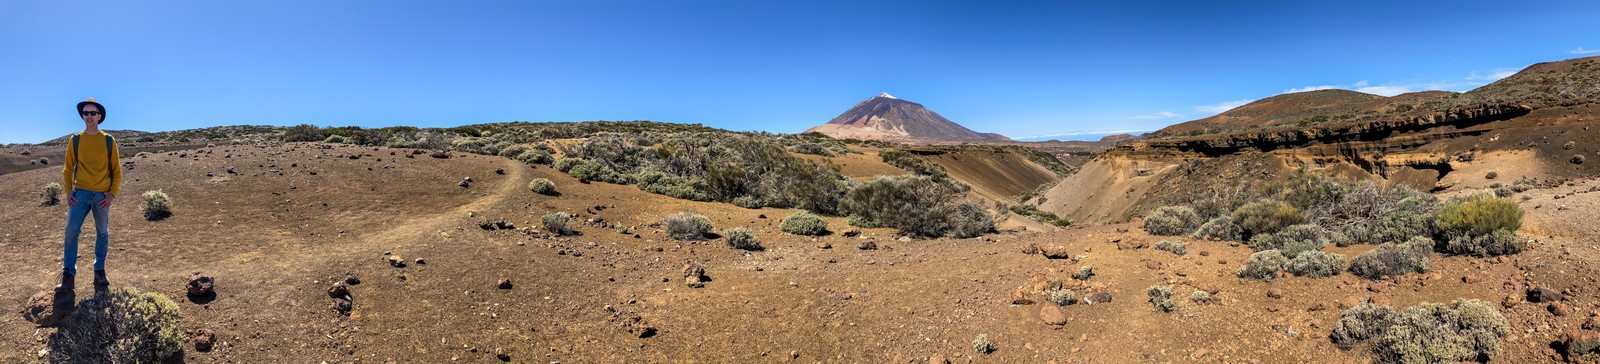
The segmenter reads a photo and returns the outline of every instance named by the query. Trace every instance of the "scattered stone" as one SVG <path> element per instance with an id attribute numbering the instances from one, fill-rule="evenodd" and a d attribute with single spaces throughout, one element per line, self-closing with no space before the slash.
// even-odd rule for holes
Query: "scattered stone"
<path id="1" fill-rule="evenodd" d="M 855 237 L 861 235 L 861 231 L 858 229 L 852 229 L 846 231 L 842 233 L 842 236 L 847 237 Z"/>
<path id="2" fill-rule="evenodd" d="M 187 287 L 187 294 L 191 297 L 200 297 L 205 296 L 214 292 L 214 279 L 213 277 L 196 272 L 189 281 Z"/>
<path id="3" fill-rule="evenodd" d="M 691 262 L 686 262 L 683 267 L 683 275 L 687 286 L 691 288 L 703 288 L 706 280 L 704 267 L 698 264 Z"/>
<path id="4" fill-rule="evenodd" d="M 345 283 L 349 285 L 358 285 L 362 282 L 361 281 L 357 276 L 352 274 L 352 275 L 347 276 L 345 280 Z"/>
<path id="5" fill-rule="evenodd" d="M 52 327 L 58 325 L 67 314 L 70 307 L 57 307 L 55 304 L 56 295 L 53 290 L 45 290 L 37 293 L 29 298 L 22 312 L 24 318 L 28 321 L 42 327 Z M 70 300 L 72 296 L 68 295 L 62 298 Z"/>
<path id="6" fill-rule="evenodd" d="M 1557 301 L 1556 302 L 1552 302 L 1548 305 L 1547 310 L 1556 316 L 1569 316 L 1573 310 L 1571 306 L 1563 302 Z"/>
<path id="7" fill-rule="evenodd" d="M 1040 305 L 1041 308 L 1039 314 L 1042 321 L 1048 325 L 1055 325 L 1057 326 L 1066 324 L 1067 318 L 1061 310 L 1059 306 L 1051 304 L 1047 304 L 1045 305 Z"/>
<path id="8" fill-rule="evenodd" d="M 1021 251 L 1024 254 L 1028 255 L 1039 254 L 1040 252 L 1040 248 L 1038 244 L 1030 242 L 1024 245 Z"/>
<path id="9" fill-rule="evenodd" d="M 425 265 L 426 263 L 426 261 L 422 258 L 417 258 L 413 261 L 418 265 Z"/>
<path id="10" fill-rule="evenodd" d="M 931 356 L 928 360 L 928 364 L 950 364 L 950 362 L 945 356 L 936 354 Z"/>
<path id="11" fill-rule="evenodd" d="M 1107 303 L 1112 302 L 1112 296 L 1107 292 L 1097 292 L 1086 296 L 1083 300 L 1084 304 Z"/>
<path id="12" fill-rule="evenodd" d="M 1048 259 L 1067 259 L 1071 258 L 1071 254 L 1068 248 L 1059 244 L 1048 244 L 1040 247 L 1040 253 Z"/>
<path id="13" fill-rule="evenodd" d="M 497 347 L 494 350 L 496 358 L 504 362 L 510 362 L 510 357 L 509 353 L 506 349 Z"/>
<path id="14" fill-rule="evenodd" d="M 1585 330 L 1600 330 L 1600 315 L 1592 313 L 1581 327 Z"/>
<path id="15" fill-rule="evenodd" d="M 1463 283 L 1470 284 L 1474 284 L 1482 281 L 1483 280 L 1476 275 L 1471 273 L 1464 275 L 1461 279 Z"/>
<path id="16" fill-rule="evenodd" d="M 497 168 L 495 171 L 496 174 L 501 175 L 505 174 L 505 172 L 503 168 Z"/>
<path id="17" fill-rule="evenodd" d="M 1280 288 L 1272 287 L 1267 290 L 1266 294 L 1269 298 L 1278 299 L 1283 299 L 1283 293 Z"/>
<path id="18" fill-rule="evenodd" d="M 1561 335 L 1563 354 L 1568 358 L 1572 358 L 1584 354 L 1600 352 L 1600 332 L 1590 331 L 1571 330 Z"/>
<path id="19" fill-rule="evenodd" d="M 877 244 L 872 241 L 867 241 L 858 244 L 857 247 L 861 250 L 877 250 L 878 248 Z"/>
<path id="20" fill-rule="evenodd" d="M 1353 296 L 1347 296 L 1347 297 L 1336 302 L 1337 307 L 1342 310 L 1348 309 L 1359 305 L 1363 302 L 1359 297 Z"/>
<path id="21" fill-rule="evenodd" d="M 653 336 L 657 333 L 657 329 L 640 316 L 636 315 L 632 315 L 625 320 L 625 327 L 629 333 L 635 334 L 640 338 L 648 338 Z"/>
<path id="22" fill-rule="evenodd" d="M 1502 300 L 1502 304 L 1504 308 L 1513 308 L 1522 302 L 1521 298 L 1515 294 L 1510 294 Z"/>
<path id="23" fill-rule="evenodd" d="M 818 241 L 820 242 L 817 242 L 816 247 L 820 249 L 831 249 L 831 244 L 827 242 L 822 241 Z"/>
<path id="24" fill-rule="evenodd" d="M 389 255 L 386 259 L 389 265 L 395 268 L 404 268 L 406 265 L 404 261 L 400 256 L 396 255 Z"/>
<path id="25" fill-rule="evenodd" d="M 1551 302 L 1563 300 L 1562 294 L 1554 290 L 1542 287 L 1536 287 L 1534 288 L 1530 288 L 1527 292 L 1527 302 L 1537 303 Z"/>
<path id="26" fill-rule="evenodd" d="M 477 224 L 481 229 L 493 231 L 494 230 L 504 230 L 515 229 L 514 225 L 503 218 L 497 219 L 488 219 L 480 220 Z"/>
<path id="27" fill-rule="evenodd" d="M 1010 296 L 1008 302 L 1015 305 L 1028 305 L 1036 303 L 1029 295 L 1026 287 L 1020 287 L 1013 291 Z"/>
<path id="28" fill-rule="evenodd" d="M 1198 253 L 1201 256 L 1208 256 L 1210 255 L 1209 251 L 1208 251 L 1203 250 Z M 1203 350 L 1205 349 L 1200 349 Z"/>
<path id="29" fill-rule="evenodd" d="M 470 177 L 466 177 L 468 178 L 461 180 L 458 184 L 458 186 L 465 188 L 470 187 L 471 183 L 471 181 Z"/>
<path id="30" fill-rule="evenodd" d="M 348 315 L 353 309 L 353 304 L 351 300 L 342 298 L 339 298 L 334 300 L 332 308 L 336 311 L 342 314 Z"/>
<path id="31" fill-rule="evenodd" d="M 209 329 L 198 329 L 193 336 L 193 343 L 196 351 L 203 352 L 208 352 L 213 349 L 216 339 L 215 333 Z"/>
<path id="32" fill-rule="evenodd" d="M 700 276 L 689 276 L 685 278 L 686 287 L 695 288 L 703 288 L 704 286 L 703 278 Z"/>

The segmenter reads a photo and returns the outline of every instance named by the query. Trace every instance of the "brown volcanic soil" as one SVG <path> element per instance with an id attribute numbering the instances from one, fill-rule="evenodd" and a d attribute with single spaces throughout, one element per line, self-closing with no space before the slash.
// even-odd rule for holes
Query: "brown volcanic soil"
<path id="1" fill-rule="evenodd" d="M 501 348 L 516 362 L 908 362 L 939 354 L 958 362 L 1363 362 L 1367 354 L 1337 349 L 1326 340 L 1342 301 L 1368 297 L 1398 305 L 1476 298 L 1497 302 L 1531 284 L 1571 291 L 1575 315 L 1554 317 L 1541 305 L 1524 303 L 1505 310 L 1514 331 L 1497 362 L 1548 361 L 1548 345 L 1560 331 L 1580 324 L 1596 302 L 1592 221 L 1600 200 L 1594 179 L 1528 192 L 1526 234 L 1536 240 L 1527 252 L 1504 259 L 1435 258 L 1433 272 L 1380 283 L 1345 275 L 1324 279 L 1284 278 L 1269 284 L 1232 278 L 1249 249 L 1224 242 L 1191 242 L 1185 257 L 1146 248 L 1118 249 L 1118 243 L 1157 242 L 1130 223 L 1038 234 L 1009 234 L 962 240 L 897 241 L 887 229 L 867 229 L 863 237 L 796 237 L 777 232 L 776 221 L 792 211 L 686 201 L 645 193 L 632 186 L 582 183 L 546 167 L 531 168 L 503 158 L 457 154 L 452 159 L 402 158 L 410 150 L 300 144 L 254 146 L 239 145 L 136 159 L 114 211 L 110 273 L 115 287 L 134 286 L 180 299 L 184 329 L 215 329 L 222 344 L 208 354 L 186 349 L 189 362 L 491 362 Z M 59 175 L 47 168 L 0 176 L 1 263 L 11 267 L 0 291 L 6 305 L 19 308 L 30 294 L 50 287 L 56 276 L 65 207 L 37 207 L 37 189 Z M 723 241 L 673 242 L 650 224 L 684 209 L 710 216 L 718 232 L 741 225 L 752 228 L 767 250 L 749 253 L 728 248 Z M 1044 280 L 1064 280 L 1080 294 L 1102 290 L 1115 296 L 1109 303 L 1063 307 L 1069 323 L 1058 328 L 1040 322 L 1040 304 L 1012 305 L 1010 294 Z M 34 362 L 52 328 L 36 328 L 14 314 L 0 320 L 0 362 Z M 545 239 L 535 232 L 538 216 L 556 210 L 605 221 L 578 225 L 581 236 Z M 137 192 L 163 189 L 175 200 L 175 216 L 155 223 L 139 218 Z M 182 300 L 184 283 L 195 270 L 217 277 L 218 298 L 205 304 Z M 348 317 L 332 312 L 325 289 L 350 273 L 363 281 L 351 287 L 356 308 Z M 1156 313 L 1144 299 L 1146 286 L 1172 285 L 1180 309 L 1170 314 Z M 1026 243 L 1065 244 L 1082 261 L 1052 260 L 1019 252 Z M 681 275 L 683 261 L 700 262 L 711 279 L 702 289 L 685 287 Z M 524 186 L 533 177 L 552 178 L 562 196 L 533 195 Z M 969 344 L 978 334 L 987 334 L 999 350 L 987 355 L 974 354 Z M 518 230 L 485 231 L 476 225 L 483 217 L 508 219 Z M 658 332 L 641 339 L 624 324 L 636 315 Z M 1085 283 L 1067 279 L 1067 272 L 1091 263 L 1098 275 Z M 1195 288 L 1215 291 L 1216 304 L 1194 304 L 1186 298 Z M 406 268 L 392 268 L 383 260 L 385 251 L 404 258 Z M 1373 246 L 1331 249 L 1352 256 Z M 879 250 L 857 250 L 857 242 L 876 241 Z M 635 227 L 639 236 L 619 232 L 611 223 Z M 1283 300 L 1265 297 L 1269 286 L 1283 291 Z M 843 218 L 829 218 L 833 230 L 846 230 Z M 509 291 L 494 287 L 502 277 L 515 283 Z M 455 186 L 466 175 L 475 181 L 469 189 Z M 1482 282 L 1461 283 L 1470 274 Z"/>

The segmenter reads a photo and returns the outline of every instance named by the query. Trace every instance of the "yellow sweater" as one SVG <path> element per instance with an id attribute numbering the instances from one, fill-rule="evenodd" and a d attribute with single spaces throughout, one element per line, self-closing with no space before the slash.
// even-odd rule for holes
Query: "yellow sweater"
<path id="1" fill-rule="evenodd" d="M 117 195 L 122 181 L 122 171 L 120 167 L 120 159 L 114 137 L 111 144 L 107 145 L 108 134 L 102 133 L 94 135 L 85 135 L 81 132 L 76 135 L 79 139 L 77 148 L 82 150 L 75 150 L 69 138 L 64 167 L 62 172 L 63 182 L 63 189 L 69 193 L 75 188 Z M 107 160 L 107 148 L 111 148 L 110 160 Z M 76 161 L 75 156 L 82 159 Z"/>

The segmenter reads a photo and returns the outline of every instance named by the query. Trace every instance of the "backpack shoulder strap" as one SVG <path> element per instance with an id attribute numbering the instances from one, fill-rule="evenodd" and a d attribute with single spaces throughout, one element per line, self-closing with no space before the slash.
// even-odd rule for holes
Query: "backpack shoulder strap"
<path id="1" fill-rule="evenodd" d="M 81 168 L 81 158 L 79 158 L 80 150 L 79 144 L 80 136 L 78 133 L 71 136 L 71 146 L 73 150 L 72 161 L 74 168 L 72 174 L 74 184 L 76 184 L 76 172 L 78 168 Z"/>
<path id="2" fill-rule="evenodd" d="M 101 132 L 105 137 L 105 142 L 107 153 L 107 160 L 108 165 L 114 161 L 113 155 L 115 147 L 114 141 L 112 137 L 108 134 Z"/>

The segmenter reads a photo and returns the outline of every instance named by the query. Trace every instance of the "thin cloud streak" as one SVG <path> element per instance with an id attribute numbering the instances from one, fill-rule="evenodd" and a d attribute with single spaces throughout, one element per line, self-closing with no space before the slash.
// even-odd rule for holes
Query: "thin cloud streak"
<path id="1" fill-rule="evenodd" d="M 1568 52 L 1574 54 L 1589 54 L 1600 53 L 1600 50 L 1594 50 L 1586 49 L 1583 47 L 1579 47 Z"/>
<path id="2" fill-rule="evenodd" d="M 1195 110 L 1209 114 L 1218 114 L 1246 104 L 1255 101 L 1255 99 L 1244 99 L 1240 100 L 1230 101 L 1214 105 L 1195 106 Z"/>
<path id="3" fill-rule="evenodd" d="M 1154 113 L 1150 114 L 1140 115 L 1129 117 L 1130 119 L 1141 120 L 1153 120 L 1171 118 L 1181 116 L 1183 115 L 1167 111 L 1162 111 Z"/>

